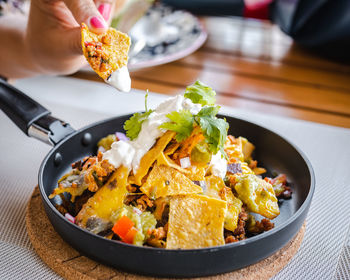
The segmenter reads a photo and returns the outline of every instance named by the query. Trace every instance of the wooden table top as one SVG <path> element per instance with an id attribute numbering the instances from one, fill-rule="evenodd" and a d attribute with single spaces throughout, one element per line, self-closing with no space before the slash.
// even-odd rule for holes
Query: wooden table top
<path id="1" fill-rule="evenodd" d="M 207 29 L 209 35 L 207 41 L 202 48 L 185 58 L 168 64 L 136 71 L 131 74 L 133 88 L 173 95 L 183 92 L 186 86 L 198 79 L 214 88 L 217 94 L 217 103 L 225 105 L 250 110 L 258 112 L 290 117 L 344 127 L 350 128 L 350 65 L 341 64 L 318 57 L 296 46 L 291 39 L 280 31 L 278 27 L 269 23 L 235 18 L 206 17 L 201 19 Z M 93 73 L 80 72 L 72 76 L 79 78 L 95 80 L 100 79 Z"/>

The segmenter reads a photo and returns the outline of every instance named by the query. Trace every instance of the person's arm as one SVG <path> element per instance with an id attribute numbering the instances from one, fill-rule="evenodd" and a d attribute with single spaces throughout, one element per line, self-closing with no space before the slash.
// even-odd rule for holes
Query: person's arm
<path id="1" fill-rule="evenodd" d="M 16 15 L 5 15 L 0 17 L 0 36 L 1 40 L 0 49 L 0 75 L 7 78 L 17 78 L 28 77 L 40 74 L 70 74 L 75 72 L 84 65 L 85 60 L 82 54 L 81 45 L 80 25 L 83 21 L 93 30 L 98 33 L 106 31 L 108 25 L 106 22 L 111 16 L 111 12 L 113 8 L 113 0 L 92 0 L 32 0 L 29 14 L 28 23 L 24 16 Z"/>

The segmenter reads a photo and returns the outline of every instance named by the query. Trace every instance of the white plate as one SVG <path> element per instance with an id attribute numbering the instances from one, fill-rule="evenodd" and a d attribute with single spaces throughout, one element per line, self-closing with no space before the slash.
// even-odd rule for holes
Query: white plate
<path id="1" fill-rule="evenodd" d="M 202 46 L 208 36 L 204 28 L 197 18 L 189 12 L 178 10 L 175 11 L 170 7 L 162 5 L 155 5 L 136 23 L 129 33 L 133 43 L 137 43 L 142 46 L 144 42 L 145 47 L 135 55 L 132 55 L 133 45 L 131 47 L 131 54 L 128 67 L 132 70 L 159 65 L 174 61 L 184 57 L 192 53 Z"/>

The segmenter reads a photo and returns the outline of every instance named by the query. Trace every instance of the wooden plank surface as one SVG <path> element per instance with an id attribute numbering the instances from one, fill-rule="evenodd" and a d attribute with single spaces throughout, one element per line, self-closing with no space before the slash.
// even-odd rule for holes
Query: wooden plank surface
<path id="1" fill-rule="evenodd" d="M 350 128 L 350 65 L 343 64 L 321 58 L 295 45 L 291 39 L 280 31 L 278 27 L 267 22 L 256 21 L 233 18 L 206 17 L 201 19 L 208 32 L 208 40 L 201 49 L 186 58 L 164 65 L 136 71 L 131 74 L 133 88 L 153 91 L 171 95 L 183 92 L 186 86 L 199 79 L 211 86 L 217 91 L 218 103 L 238 108 L 317 122 Z M 77 73 L 75 77 L 87 79 L 97 79 L 93 74 L 83 73 Z"/>

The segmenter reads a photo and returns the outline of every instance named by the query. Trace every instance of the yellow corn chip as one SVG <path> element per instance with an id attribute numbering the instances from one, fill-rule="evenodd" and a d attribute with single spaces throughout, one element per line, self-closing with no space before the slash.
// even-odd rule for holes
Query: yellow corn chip
<path id="1" fill-rule="evenodd" d="M 121 166 L 114 172 L 104 186 L 101 187 L 84 205 L 76 217 L 77 223 L 80 227 L 86 228 L 88 221 L 90 217 L 94 217 L 100 219 L 103 221 L 109 221 L 112 212 L 120 208 L 123 204 L 124 199 L 127 192 L 126 188 L 129 171 L 127 167 Z M 92 232 L 95 229 L 91 229 Z"/>
<path id="2" fill-rule="evenodd" d="M 168 131 L 162 135 L 157 141 L 155 145 L 143 156 L 140 162 L 140 166 L 135 175 L 135 182 L 137 185 L 141 185 L 141 182 L 143 178 L 148 172 L 149 169 L 166 147 L 167 145 L 172 139 L 175 135 L 177 133 L 172 131 Z"/>
<path id="3" fill-rule="evenodd" d="M 204 181 L 205 179 L 206 169 L 205 167 L 201 167 L 193 165 L 193 166 L 190 167 L 185 169 L 186 170 L 186 174 L 184 171 L 184 173 L 190 180 L 195 181 Z"/>
<path id="4" fill-rule="evenodd" d="M 161 165 L 154 165 L 145 183 L 140 189 L 144 193 L 151 198 L 155 199 L 161 197 L 184 194 L 193 194 L 202 193 L 202 188 L 194 183 L 184 175 L 179 172 L 173 168 L 167 166 Z"/>
<path id="5" fill-rule="evenodd" d="M 242 209 L 242 201 L 234 196 L 234 195 L 230 189 L 226 187 L 224 181 L 219 177 L 213 175 L 206 177 L 206 184 L 207 188 L 205 192 L 207 196 L 225 200 L 227 203 L 227 211 L 225 217 L 225 222 L 224 227 L 228 230 L 233 231 L 236 229 L 239 215 Z"/>
<path id="6" fill-rule="evenodd" d="M 213 175 L 209 176 L 208 175 L 205 179 L 206 185 L 206 189 L 204 193 L 206 195 L 213 198 L 222 199 L 220 195 L 219 196 L 220 191 L 224 186 L 225 188 L 225 184 L 221 178 Z"/>
<path id="7" fill-rule="evenodd" d="M 99 76 L 105 80 L 111 75 L 111 73 L 122 67 L 127 65 L 128 59 L 128 53 L 130 45 L 130 38 L 128 35 L 118 31 L 113 28 L 109 28 L 106 33 L 100 34 L 96 34 L 90 31 L 87 26 L 83 22 L 81 29 L 82 45 L 83 53 L 92 68 Z"/>
<path id="8" fill-rule="evenodd" d="M 237 227 L 240 212 L 242 211 L 242 206 L 243 204 L 241 200 L 235 197 L 231 190 L 227 193 L 226 197 L 227 205 L 227 212 L 225 218 L 225 223 L 224 225 L 225 229 L 229 230 L 233 232 Z"/>
<path id="9" fill-rule="evenodd" d="M 191 249 L 208 247 L 221 245 L 225 244 L 223 232 L 224 232 L 224 220 L 227 208 L 227 205 L 225 201 L 212 198 L 202 195 L 188 195 L 186 196 L 177 196 L 172 198 L 170 202 L 169 223 L 166 248 L 169 249 Z"/>
<path id="10" fill-rule="evenodd" d="M 157 159 L 157 164 L 160 165 L 165 165 L 173 168 L 177 170 L 185 175 L 192 181 L 204 181 L 205 177 L 206 169 L 205 167 L 199 167 L 194 165 L 190 167 L 185 169 L 178 165 L 164 153 L 167 151 L 161 152 Z"/>

